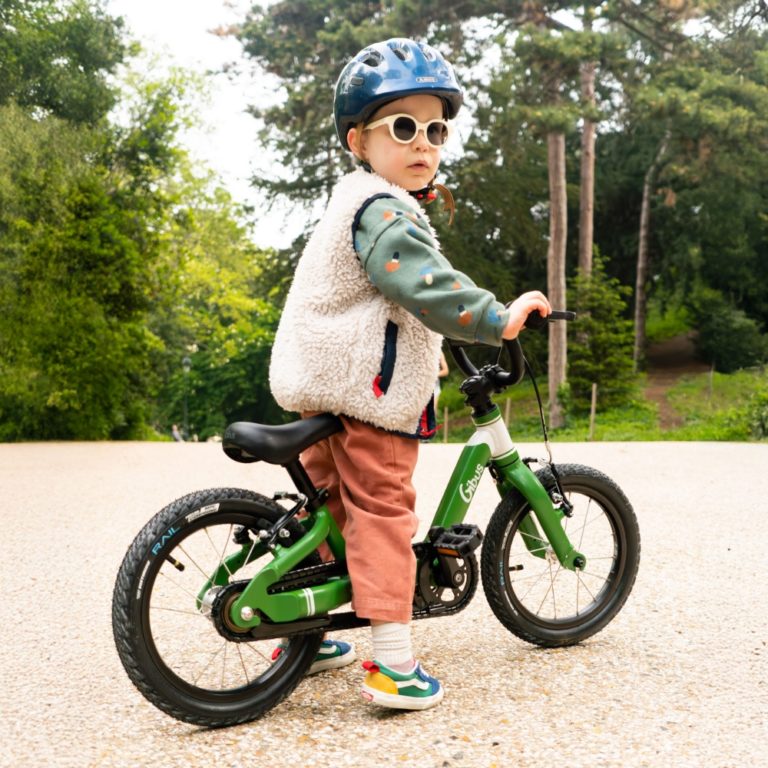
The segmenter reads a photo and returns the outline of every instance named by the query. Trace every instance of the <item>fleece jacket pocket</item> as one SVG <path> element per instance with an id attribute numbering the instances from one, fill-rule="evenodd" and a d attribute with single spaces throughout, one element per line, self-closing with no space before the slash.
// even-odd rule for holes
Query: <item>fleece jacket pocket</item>
<path id="1" fill-rule="evenodd" d="M 392 378 L 396 361 L 397 347 L 398 326 L 390 320 L 387 324 L 385 331 L 384 345 L 380 371 L 373 381 L 373 390 L 376 397 L 380 397 L 388 391 Z"/>

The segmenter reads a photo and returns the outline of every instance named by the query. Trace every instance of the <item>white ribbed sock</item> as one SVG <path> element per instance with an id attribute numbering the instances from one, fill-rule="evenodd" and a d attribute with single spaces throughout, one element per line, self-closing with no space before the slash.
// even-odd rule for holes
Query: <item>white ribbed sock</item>
<path id="1" fill-rule="evenodd" d="M 388 666 L 408 664 L 414 660 L 411 645 L 411 635 L 410 624 L 389 622 L 371 626 L 372 633 L 373 653 L 374 659 Z"/>

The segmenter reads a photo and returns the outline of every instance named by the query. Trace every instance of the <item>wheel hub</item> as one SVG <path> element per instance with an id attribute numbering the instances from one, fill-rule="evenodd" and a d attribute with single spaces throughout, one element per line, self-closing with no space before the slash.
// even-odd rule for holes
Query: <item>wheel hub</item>
<path id="1" fill-rule="evenodd" d="M 246 580 L 241 582 L 235 582 L 222 587 L 214 587 L 208 592 L 203 600 L 204 606 L 208 595 L 214 590 L 218 590 L 213 597 L 210 612 L 210 619 L 221 636 L 230 641 L 241 642 L 253 639 L 251 635 L 251 628 L 241 628 L 233 622 L 231 616 L 231 610 L 233 605 L 241 595 L 244 587 L 249 582 Z"/>

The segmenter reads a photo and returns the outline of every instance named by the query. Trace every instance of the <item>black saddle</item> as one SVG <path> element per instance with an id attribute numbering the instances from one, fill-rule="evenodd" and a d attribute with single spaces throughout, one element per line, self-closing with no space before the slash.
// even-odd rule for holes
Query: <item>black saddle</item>
<path id="1" fill-rule="evenodd" d="M 260 461 L 285 466 L 297 460 L 300 453 L 311 445 L 343 430 L 343 424 L 337 416 L 329 413 L 324 413 L 286 424 L 274 426 L 248 422 L 235 422 L 226 428 L 222 443 L 223 450 L 229 458 L 242 463 L 248 463 Z"/>

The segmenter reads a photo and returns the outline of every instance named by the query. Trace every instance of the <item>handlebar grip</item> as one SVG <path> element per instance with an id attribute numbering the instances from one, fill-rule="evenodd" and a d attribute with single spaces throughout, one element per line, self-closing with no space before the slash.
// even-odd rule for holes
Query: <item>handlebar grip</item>
<path id="1" fill-rule="evenodd" d="M 524 325 L 526 328 L 535 329 L 543 328 L 547 323 L 560 320 L 570 321 L 576 319 L 576 312 L 565 310 L 553 310 L 548 316 L 542 317 L 538 311 L 534 311 L 529 314 Z"/>

